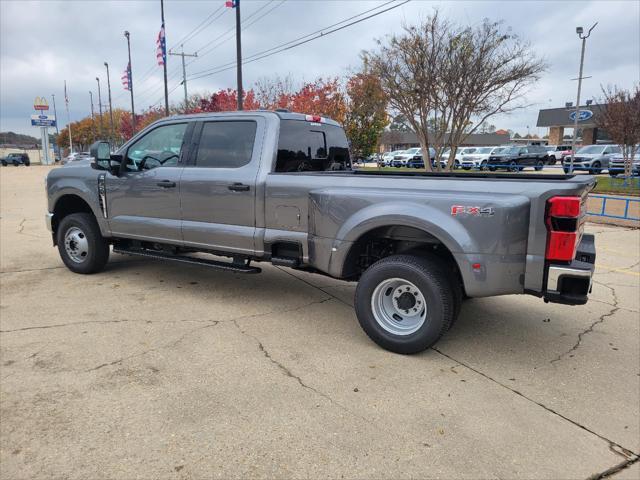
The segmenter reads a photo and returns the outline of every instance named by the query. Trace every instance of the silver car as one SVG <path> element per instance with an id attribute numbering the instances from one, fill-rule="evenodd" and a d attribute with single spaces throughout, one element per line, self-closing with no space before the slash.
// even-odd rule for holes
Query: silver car
<path id="1" fill-rule="evenodd" d="M 609 145 L 589 145 L 581 147 L 575 154 L 573 159 L 569 156 L 565 157 L 563 164 L 563 169 L 566 174 L 571 170 L 580 170 L 587 171 L 593 174 L 600 174 L 604 169 L 608 169 L 610 156 L 621 153 L 620 146 L 611 144 Z"/>

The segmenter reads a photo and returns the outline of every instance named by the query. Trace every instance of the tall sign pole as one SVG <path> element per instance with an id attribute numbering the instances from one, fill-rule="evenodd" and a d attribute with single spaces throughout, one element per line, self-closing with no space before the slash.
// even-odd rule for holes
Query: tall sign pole
<path id="1" fill-rule="evenodd" d="M 59 131 L 57 123 L 57 113 L 55 99 L 55 94 L 52 94 L 52 100 L 54 112 L 54 116 L 56 119 L 56 126 L 55 124 L 56 131 L 56 135 L 59 135 Z"/>
<path id="2" fill-rule="evenodd" d="M 72 132 L 70 116 L 69 107 L 69 101 L 68 97 L 66 84 L 66 80 L 65 79 L 64 86 L 65 102 L 68 121 L 69 139 L 69 143 L 70 153 L 73 153 Z"/>
<path id="3" fill-rule="evenodd" d="M 107 62 L 104 62 L 105 67 L 106 67 L 108 86 L 109 114 L 110 112 L 110 122 L 111 140 L 115 139 L 114 128 L 114 123 L 112 107 L 112 102 L 110 82 L 109 66 Z"/>
<path id="4" fill-rule="evenodd" d="M 130 38 L 130 34 L 127 30 L 123 33 L 127 40 L 128 54 L 128 87 L 130 91 L 131 103 L 132 125 L 132 134 L 135 133 L 136 126 L 135 123 L 135 117 L 134 98 L 133 89 L 132 70 L 131 59 Z M 165 93 L 166 91 L 166 67 L 165 69 Z"/>
<path id="5" fill-rule="evenodd" d="M 169 116 L 168 88 L 167 83 L 167 59 L 165 58 L 163 62 L 164 87 L 165 107 L 165 115 Z M 164 12 L 164 1 L 160 0 L 161 6 L 161 16 L 162 28 L 164 36 L 163 40 L 166 49 L 166 34 Z"/>
<path id="6" fill-rule="evenodd" d="M 34 110 L 39 113 L 31 116 L 31 122 L 32 126 L 39 126 L 41 131 L 41 142 L 42 154 L 40 158 L 42 164 L 47 165 L 51 163 L 49 153 L 49 143 L 48 126 L 55 126 L 55 117 L 45 114 L 49 109 L 48 103 L 45 97 L 36 97 L 34 103 Z"/>
<path id="7" fill-rule="evenodd" d="M 96 128 L 94 112 L 94 105 L 93 100 L 92 91 L 89 91 L 90 98 L 91 114 L 92 123 L 94 131 L 95 133 Z"/>
<path id="8" fill-rule="evenodd" d="M 101 137 L 103 134 L 103 115 L 102 110 L 101 93 L 100 82 L 99 77 L 96 77 L 96 79 L 98 87 L 98 95 L 99 117 L 99 128 L 100 132 L 99 133 Z"/>
<path id="9" fill-rule="evenodd" d="M 174 52 L 168 51 L 168 55 L 182 56 L 183 81 L 182 82 L 184 89 L 184 97 L 185 113 L 188 108 L 188 98 L 187 83 L 186 72 L 185 57 L 197 57 L 197 51 L 193 54 L 188 54 L 184 53 L 183 45 L 181 45 L 181 53 Z"/>
<path id="10" fill-rule="evenodd" d="M 242 63 L 241 40 L 241 27 L 240 4 L 240 0 L 233 0 L 236 11 L 236 39 L 237 61 L 237 107 L 239 111 L 243 110 L 243 97 L 242 74 Z"/>

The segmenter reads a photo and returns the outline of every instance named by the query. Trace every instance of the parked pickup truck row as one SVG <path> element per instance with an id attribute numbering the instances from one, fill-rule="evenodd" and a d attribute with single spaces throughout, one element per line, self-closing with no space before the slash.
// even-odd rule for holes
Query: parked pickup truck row
<path id="1" fill-rule="evenodd" d="M 160 259 L 249 274 L 260 272 L 261 262 L 357 282 L 354 313 L 370 339 L 389 350 L 405 354 L 419 352 L 433 345 L 455 322 L 464 298 L 528 293 L 548 301 L 573 305 L 586 303 L 595 261 L 594 237 L 583 233 L 586 197 L 596 182 L 590 175 L 543 175 L 353 171 L 345 131 L 334 121 L 321 117 L 283 111 L 249 111 L 177 116 L 163 119 L 144 129 L 113 154 L 108 143 L 98 141 L 91 149 L 92 160 L 81 160 L 51 171 L 46 180 L 48 203 L 47 222 L 64 264 L 72 271 L 86 275 L 104 269 L 111 251 L 123 254 Z M 210 259 L 192 255 L 197 252 L 211 254 Z"/>

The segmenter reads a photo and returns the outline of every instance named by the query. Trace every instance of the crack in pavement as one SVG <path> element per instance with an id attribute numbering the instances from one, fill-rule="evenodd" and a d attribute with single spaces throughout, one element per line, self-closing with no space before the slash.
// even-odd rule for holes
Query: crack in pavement
<path id="1" fill-rule="evenodd" d="M 200 323 L 205 322 L 210 322 L 207 320 L 174 320 L 156 321 L 132 319 L 122 319 L 118 320 L 91 320 L 76 322 L 72 322 L 61 324 L 57 324 L 38 326 L 33 326 L 7 330 L 0 330 L 0 333 L 9 333 L 33 330 L 56 328 L 71 326 L 93 324 L 130 323 L 179 323 L 196 322 Z"/>
<path id="2" fill-rule="evenodd" d="M 272 311 L 256 314 L 245 315 L 235 318 L 224 320 L 191 320 L 195 322 L 206 322 L 207 325 L 190 330 L 186 332 L 178 339 L 161 346 L 156 347 L 109 362 L 104 363 L 95 367 L 86 370 L 86 372 L 91 372 L 109 366 L 120 364 L 124 361 L 142 356 L 158 350 L 174 347 L 192 333 L 224 323 L 235 323 L 239 320 L 245 320 L 282 312 L 290 312 L 302 309 L 315 304 L 319 304 L 331 300 L 331 298 L 327 298 L 314 301 L 307 304 L 289 309 Z M 155 322 L 158 323 L 172 323 L 170 322 Z M 115 323 L 107 321 L 106 323 Z M 101 323 L 99 322 L 91 322 L 94 323 Z"/>
<path id="3" fill-rule="evenodd" d="M 603 323 L 605 319 L 612 316 L 621 309 L 618 305 L 618 299 L 614 289 L 607 285 L 594 280 L 593 282 L 604 287 L 609 289 L 611 291 L 613 298 L 613 302 L 612 308 L 609 312 L 602 315 L 596 320 L 586 329 L 579 333 L 576 343 L 568 350 L 550 361 L 551 365 L 559 361 L 579 348 L 585 335 L 593 332 L 596 325 Z"/>
<path id="4" fill-rule="evenodd" d="M 610 450 L 620 456 L 624 457 L 627 461 L 632 460 L 635 462 L 639 458 L 639 454 L 628 449 L 611 440 L 549 407 L 527 396 L 521 392 L 501 382 L 471 366 L 454 358 L 435 347 L 431 347 L 432 350 L 449 359 L 474 372 L 492 382 L 506 389 L 528 401 L 542 408 L 548 412 L 559 417 L 577 427 L 599 438 L 607 443 Z"/>
<path id="5" fill-rule="evenodd" d="M 105 367 L 116 365 L 128 360 L 146 355 L 153 352 L 168 348 L 172 348 L 184 340 L 189 335 L 198 331 L 218 325 L 221 322 L 215 321 L 209 321 L 207 325 L 187 331 L 177 339 L 163 345 L 156 347 L 134 354 L 120 358 L 111 362 L 104 363 L 85 371 L 90 372 L 98 370 Z"/>
<path id="6" fill-rule="evenodd" d="M 635 459 L 631 459 L 617 464 L 610 468 L 600 473 L 594 474 L 586 480 L 598 480 L 607 478 L 618 473 L 623 470 L 628 468 L 632 465 L 640 460 L 640 457 L 636 457 Z"/>

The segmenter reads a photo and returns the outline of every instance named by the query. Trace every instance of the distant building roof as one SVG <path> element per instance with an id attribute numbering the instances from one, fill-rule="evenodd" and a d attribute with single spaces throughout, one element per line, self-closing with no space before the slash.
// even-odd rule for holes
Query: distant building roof
<path id="1" fill-rule="evenodd" d="M 539 111 L 537 122 L 537 127 L 574 127 L 573 115 L 576 109 L 575 107 L 566 107 L 564 108 L 544 109 Z M 578 125 L 581 127 L 592 128 L 597 126 L 599 116 L 601 111 L 605 106 L 601 104 L 593 104 L 588 106 L 580 106 L 579 109 L 582 112 L 586 112 L 584 120 L 579 120 Z"/>
<path id="2" fill-rule="evenodd" d="M 510 142 L 510 136 L 505 130 L 504 133 L 478 133 L 469 135 L 462 144 L 464 145 L 491 146 L 504 144 Z M 392 131 L 384 131 L 379 142 L 384 145 L 402 145 L 419 144 L 417 136 L 414 132 Z"/>

